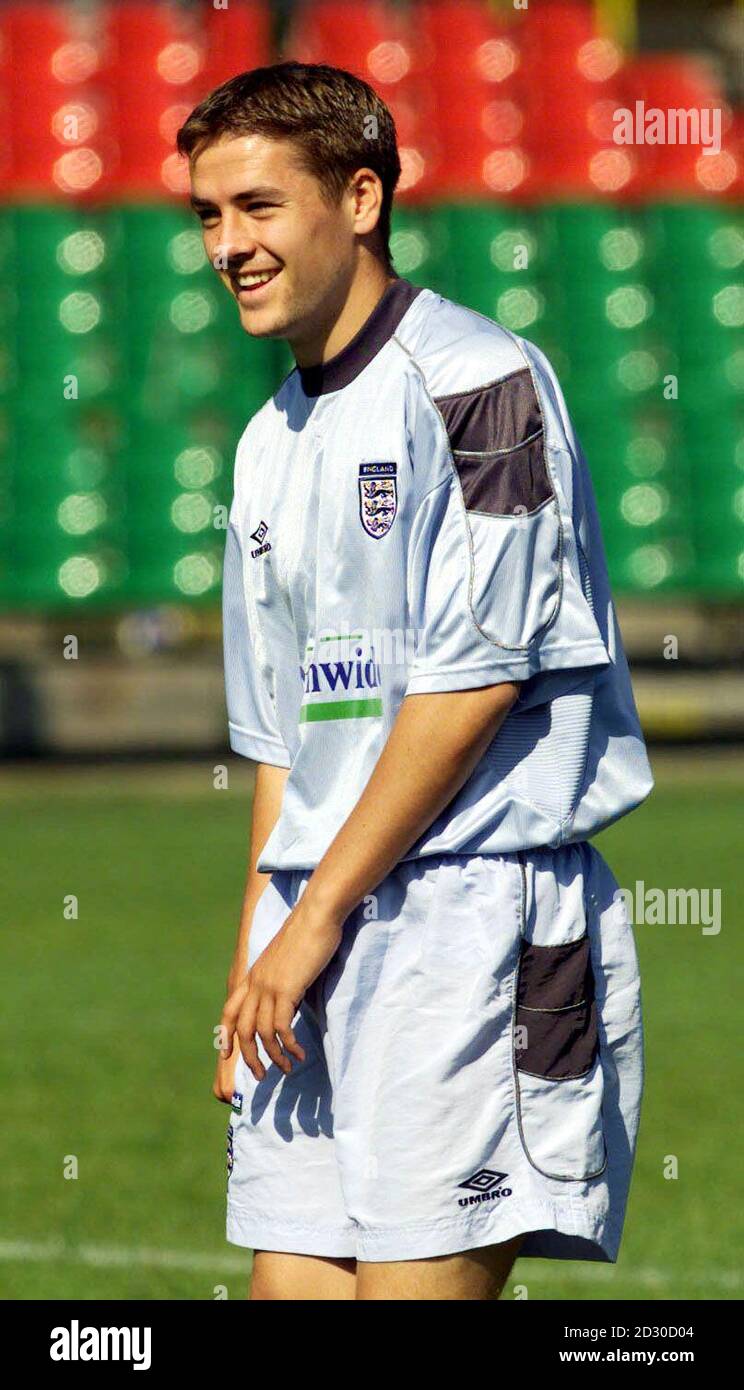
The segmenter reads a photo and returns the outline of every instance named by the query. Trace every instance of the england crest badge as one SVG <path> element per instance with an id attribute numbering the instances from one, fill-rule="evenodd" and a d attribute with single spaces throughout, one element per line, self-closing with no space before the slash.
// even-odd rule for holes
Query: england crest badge
<path id="1" fill-rule="evenodd" d="M 397 511 L 397 465 L 395 461 L 361 463 L 359 469 L 359 482 L 360 516 L 364 530 L 375 539 L 382 537 L 390 530 Z"/>

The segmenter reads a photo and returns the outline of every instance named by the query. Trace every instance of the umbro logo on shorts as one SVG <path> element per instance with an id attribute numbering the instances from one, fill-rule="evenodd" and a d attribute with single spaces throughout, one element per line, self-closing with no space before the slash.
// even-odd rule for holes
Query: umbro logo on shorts
<path id="1" fill-rule="evenodd" d="M 502 1186 L 503 1181 L 509 1176 L 505 1173 L 493 1171 L 487 1168 L 480 1168 L 470 1177 L 458 1186 L 462 1188 L 472 1190 L 474 1195 L 458 1199 L 459 1205 L 464 1206 L 511 1196 L 511 1188 Z"/>
<path id="2" fill-rule="evenodd" d="M 268 530 L 268 524 L 262 520 L 257 528 L 254 532 L 250 533 L 250 537 L 257 542 L 257 548 L 250 551 L 253 559 L 271 550 L 271 544 L 268 542 L 264 543 Z"/>
<path id="3" fill-rule="evenodd" d="M 228 1179 L 232 1172 L 234 1164 L 234 1151 L 233 1144 L 234 1130 L 232 1124 L 229 1124 L 227 1132 L 227 1167 Z"/>

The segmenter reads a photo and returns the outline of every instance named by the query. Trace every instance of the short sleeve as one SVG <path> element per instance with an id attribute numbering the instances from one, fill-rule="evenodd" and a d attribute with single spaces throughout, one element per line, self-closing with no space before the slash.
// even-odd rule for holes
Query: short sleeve
<path id="1" fill-rule="evenodd" d="M 436 402 L 448 432 L 449 466 L 446 474 L 421 500 L 413 522 L 408 569 L 409 609 L 416 636 L 415 657 L 409 670 L 406 694 L 441 692 L 506 682 L 531 683 L 524 695 L 533 705 L 586 679 L 589 668 L 608 666 L 610 659 L 592 610 L 573 518 L 573 459 L 564 436 L 553 450 L 546 439 L 545 422 L 533 376 L 528 368 L 501 381 Z"/>
<path id="2" fill-rule="evenodd" d="M 290 756 L 279 730 L 270 694 L 263 679 L 251 639 L 244 588 L 242 551 L 239 534 L 232 521 L 227 529 L 223 575 L 223 640 L 225 683 L 230 747 L 236 752 L 255 761 L 287 768 L 291 766 Z"/>

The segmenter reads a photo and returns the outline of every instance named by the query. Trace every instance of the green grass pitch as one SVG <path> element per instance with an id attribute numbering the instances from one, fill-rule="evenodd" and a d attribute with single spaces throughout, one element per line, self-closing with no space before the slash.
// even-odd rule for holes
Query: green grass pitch
<path id="1" fill-rule="evenodd" d="M 0 778 L 3 919 L 0 958 L 3 986 L 0 1295 L 7 1299 L 198 1299 L 245 1298 L 251 1256 L 224 1242 L 226 1108 L 212 1099 L 213 1044 L 240 900 L 250 813 L 250 768 L 231 758 L 229 790 L 214 790 L 211 766 L 16 770 Z M 637 1161 L 620 1260 L 616 1266 L 528 1260 L 518 1261 L 504 1297 L 526 1284 L 530 1299 L 737 1299 L 743 1290 L 735 1256 L 744 1236 L 736 1138 L 742 1079 L 734 981 L 743 958 L 744 866 L 735 831 L 744 791 L 742 758 L 713 758 L 656 758 L 657 788 L 649 802 L 596 840 L 623 886 L 721 888 L 722 926 L 718 936 L 684 925 L 637 925 L 646 1030 L 646 1084 Z M 71 893 L 80 901 L 77 921 L 64 918 L 62 900 Z M 65 1181 L 62 1168 L 69 1154 L 78 1160 L 78 1179 Z M 668 1155 L 678 1158 L 678 1178 L 663 1176 Z"/>

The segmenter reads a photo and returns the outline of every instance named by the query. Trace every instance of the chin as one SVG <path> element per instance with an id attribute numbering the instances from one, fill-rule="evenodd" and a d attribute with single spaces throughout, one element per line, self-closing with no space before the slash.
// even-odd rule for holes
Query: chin
<path id="1" fill-rule="evenodd" d="M 270 321 L 265 323 L 257 322 L 255 319 L 241 313 L 240 317 L 241 325 L 244 331 L 251 336 L 259 338 L 281 336 L 282 331 L 282 326 Z"/>

